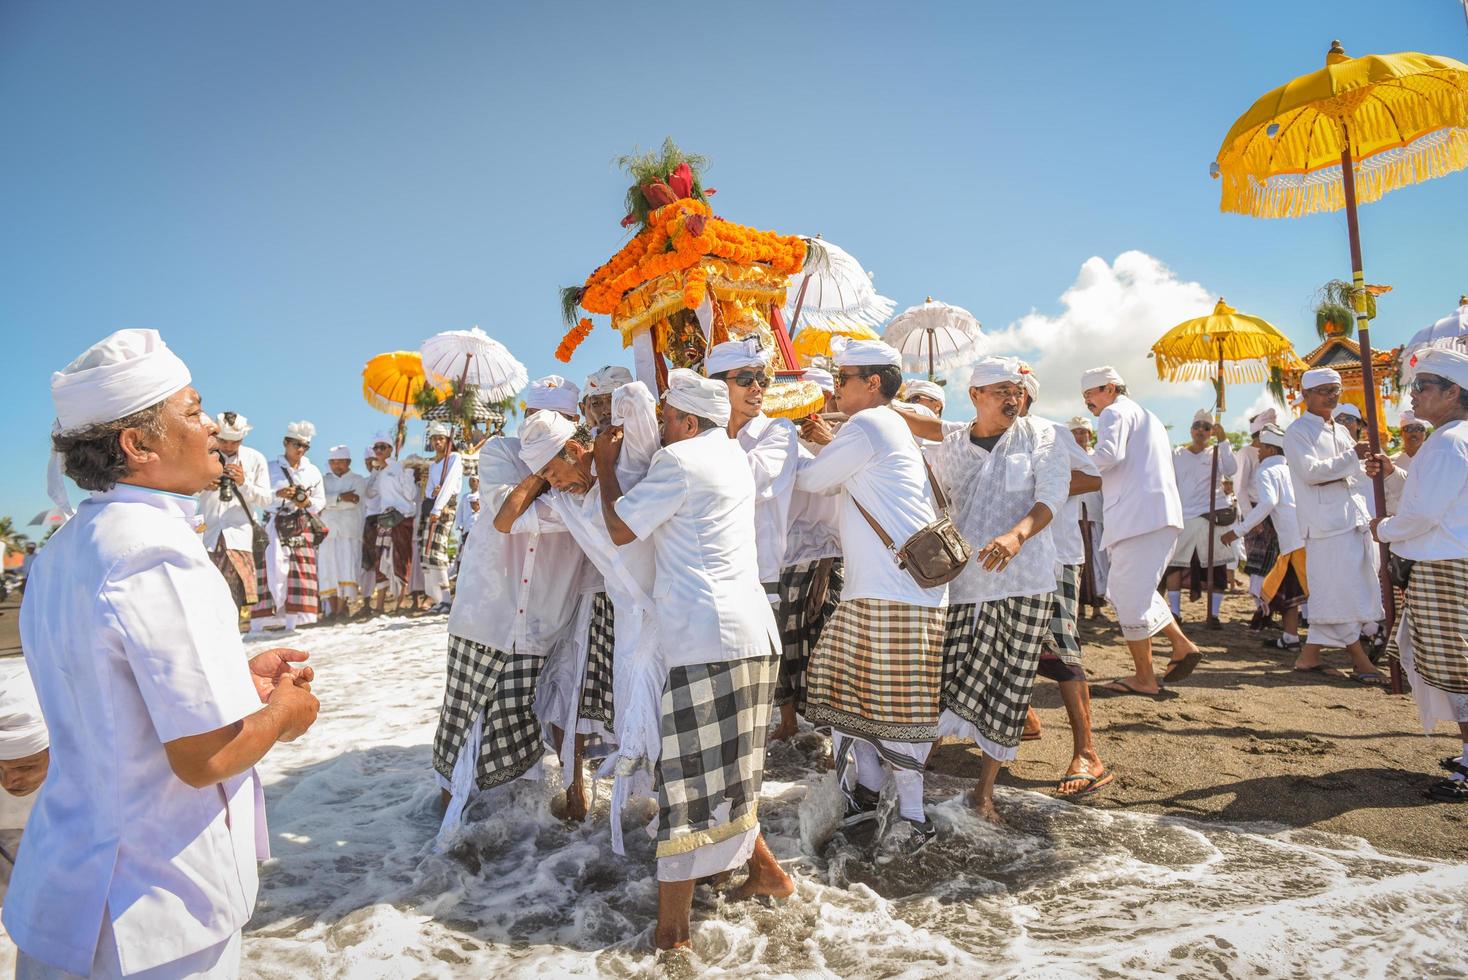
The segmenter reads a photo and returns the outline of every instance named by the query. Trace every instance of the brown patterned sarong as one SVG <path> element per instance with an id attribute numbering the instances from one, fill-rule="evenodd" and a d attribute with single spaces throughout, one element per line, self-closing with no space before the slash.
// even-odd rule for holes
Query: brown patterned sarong
<path id="1" fill-rule="evenodd" d="M 809 662 L 806 719 L 817 726 L 827 725 L 851 735 L 892 741 L 929 742 L 937 738 L 946 610 L 878 599 L 854 599 L 840 603 L 826 625 Z"/>
<path id="2" fill-rule="evenodd" d="M 259 600 L 257 588 L 257 572 L 252 551 L 227 549 L 222 533 L 211 556 L 212 561 L 220 570 L 230 588 L 231 594 L 237 608 L 253 607 Z"/>
<path id="3" fill-rule="evenodd" d="M 1406 623 L 1412 642 L 1415 669 L 1426 683 L 1441 690 L 1456 694 L 1468 694 L 1468 587 L 1468 558 L 1418 561 L 1413 565 L 1405 596 Z"/>

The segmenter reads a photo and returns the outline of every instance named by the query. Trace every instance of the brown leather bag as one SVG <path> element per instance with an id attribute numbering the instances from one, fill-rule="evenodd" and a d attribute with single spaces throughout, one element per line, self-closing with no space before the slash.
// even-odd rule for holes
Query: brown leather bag
<path id="1" fill-rule="evenodd" d="M 897 561 L 899 567 L 905 569 L 921 587 L 930 588 L 946 584 L 959 575 L 971 557 L 972 549 L 952 521 L 948 513 L 949 503 L 925 458 L 924 467 L 938 510 L 937 518 L 916 531 L 897 549 L 893 540 L 852 495 L 856 507 Z"/>

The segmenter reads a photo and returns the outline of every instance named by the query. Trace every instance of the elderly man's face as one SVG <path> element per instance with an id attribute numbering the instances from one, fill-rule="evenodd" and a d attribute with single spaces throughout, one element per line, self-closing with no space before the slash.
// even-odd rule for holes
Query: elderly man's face
<path id="1" fill-rule="evenodd" d="M 214 452 L 217 426 L 203 410 L 199 393 L 190 385 L 166 399 L 162 407 L 163 436 L 155 439 L 137 428 L 124 430 L 121 438 L 122 448 L 129 455 L 130 474 L 124 481 L 167 491 L 193 495 L 217 480 L 222 472 L 222 465 Z"/>
<path id="2" fill-rule="evenodd" d="M 969 395 L 982 425 L 1007 429 L 1020 416 L 1022 403 L 1026 396 L 1022 385 L 1012 382 L 1001 382 L 980 387 L 970 387 Z"/>
<path id="3" fill-rule="evenodd" d="M 344 459 L 331 459 L 328 464 L 330 469 L 333 474 L 339 477 L 344 476 L 350 469 L 350 460 Z"/>
<path id="4" fill-rule="evenodd" d="M 611 407 L 612 393 L 601 394 L 589 395 L 583 399 L 583 405 L 589 424 L 595 428 L 603 428 L 611 423 Z"/>
<path id="5" fill-rule="evenodd" d="M 591 469 L 592 459 L 590 448 L 569 440 L 558 454 L 537 473 L 555 489 L 576 494 L 585 494 L 590 490 L 592 483 Z"/>
<path id="6" fill-rule="evenodd" d="M 699 433 L 697 417 L 684 412 L 664 402 L 662 413 L 661 444 L 666 446 L 696 437 Z"/>
<path id="7" fill-rule="evenodd" d="M 37 753 L 12 760 L 0 760 L 0 787 L 12 796 L 23 797 L 29 795 L 39 788 L 47 775 L 49 763 L 49 749 L 44 749 Z"/>
<path id="8" fill-rule="evenodd" d="M 1083 390 L 1083 399 L 1088 409 L 1094 416 L 1099 416 L 1103 410 L 1114 402 L 1119 395 L 1115 384 L 1109 383 L 1104 385 Z"/>
<path id="9" fill-rule="evenodd" d="M 1416 416 L 1438 427 L 1456 416 L 1459 398 L 1463 390 L 1455 383 L 1441 376 L 1418 372 L 1411 385 L 1412 410 Z"/>
<path id="10" fill-rule="evenodd" d="M 1307 412 L 1314 414 L 1334 418 L 1335 410 L 1340 401 L 1341 389 L 1340 384 L 1324 384 L 1305 390 L 1303 394 Z"/>

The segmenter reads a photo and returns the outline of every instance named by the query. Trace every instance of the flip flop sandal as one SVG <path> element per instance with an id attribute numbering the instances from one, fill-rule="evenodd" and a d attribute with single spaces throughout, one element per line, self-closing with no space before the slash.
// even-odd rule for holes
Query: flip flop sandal
<path id="1" fill-rule="evenodd" d="M 1336 676 L 1335 670 L 1326 664 L 1322 663 L 1309 667 L 1298 667 L 1292 668 L 1292 672 L 1304 674 L 1320 674 L 1324 676 Z"/>
<path id="2" fill-rule="evenodd" d="M 1022 733 L 1022 741 L 1032 741 L 1039 740 L 1042 736 L 1043 732 L 1041 731 L 1027 732 Z"/>
<path id="3" fill-rule="evenodd" d="M 1074 799 L 1090 795 L 1100 790 L 1114 781 L 1114 774 L 1108 769 L 1103 769 L 1099 776 L 1084 772 L 1068 773 L 1062 778 L 1057 786 L 1056 797 L 1063 799 Z M 1078 790 L 1067 793 L 1060 789 L 1065 783 L 1084 780 L 1087 785 Z"/>
<path id="4" fill-rule="evenodd" d="M 1163 678 L 1164 682 L 1171 682 L 1183 680 L 1189 677 L 1203 658 L 1201 651 L 1194 651 L 1177 660 L 1171 660 Z"/>
<path id="5" fill-rule="evenodd" d="M 1378 672 L 1352 672 L 1348 677 L 1352 681 L 1365 686 L 1382 687 L 1386 686 L 1387 680 L 1386 676 Z"/>
<path id="6" fill-rule="evenodd" d="M 1463 764 L 1460 756 L 1451 756 L 1439 760 L 1439 764 L 1442 769 L 1449 772 L 1455 772 L 1468 776 L 1468 767 Z"/>
<path id="7" fill-rule="evenodd" d="M 1423 796 L 1433 801 L 1459 803 L 1468 802 L 1468 781 L 1460 780 L 1442 780 L 1432 784 L 1423 792 Z"/>
<path id="8" fill-rule="evenodd" d="M 1100 698 L 1136 696 L 1158 701 L 1163 697 L 1164 691 L 1160 689 L 1156 694 L 1135 689 L 1126 683 L 1124 679 L 1117 679 L 1105 685 L 1091 688 L 1092 695 Z"/>

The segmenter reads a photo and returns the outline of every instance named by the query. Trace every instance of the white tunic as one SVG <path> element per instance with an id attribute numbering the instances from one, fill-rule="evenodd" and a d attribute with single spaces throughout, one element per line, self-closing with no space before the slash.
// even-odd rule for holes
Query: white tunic
<path id="1" fill-rule="evenodd" d="M 775 582 L 784 566 L 791 505 L 799 459 L 798 432 L 789 420 L 761 415 L 750 419 L 737 435 L 737 442 L 746 454 L 756 487 L 755 519 L 755 540 L 758 554 L 759 574 L 762 582 Z"/>
<path id="2" fill-rule="evenodd" d="M 1261 462 L 1255 473 L 1253 492 L 1256 503 L 1238 523 L 1235 530 L 1240 539 L 1269 518 L 1278 537 L 1280 554 L 1288 554 L 1303 547 L 1304 543 L 1296 513 L 1295 494 L 1287 463 L 1283 456 L 1274 456 Z"/>
<path id="3" fill-rule="evenodd" d="M 364 518 L 363 510 L 367 491 L 367 479 L 361 474 L 350 471 L 339 477 L 329 471 L 323 478 L 324 505 L 320 515 L 329 532 L 318 557 L 318 580 L 323 591 L 330 591 L 344 585 L 355 585 L 361 576 L 361 552 Z M 359 499 L 354 502 L 340 500 L 344 493 L 355 493 Z"/>
<path id="4" fill-rule="evenodd" d="M 615 503 L 617 515 L 640 539 L 651 541 L 657 561 L 653 597 L 657 607 L 660 649 L 666 667 L 723 662 L 770 655 L 780 644 L 775 618 L 760 581 L 757 551 L 750 530 L 754 525 L 755 483 L 741 448 L 718 428 L 662 448 L 653 458 L 645 478 Z"/>
<path id="5" fill-rule="evenodd" d="M 1183 528 L 1183 516 L 1166 430 L 1159 419 L 1126 395 L 1122 395 L 1100 413 L 1097 424 L 1097 437 L 1092 459 L 1102 475 L 1104 515 L 1103 547 L 1165 527 Z"/>
<path id="6" fill-rule="evenodd" d="M 1335 535 L 1370 524 L 1370 512 L 1364 493 L 1368 483 L 1362 463 L 1355 454 L 1355 442 L 1344 426 L 1307 413 L 1292 423 L 1286 431 L 1284 451 L 1294 485 L 1297 515 L 1303 537 L 1307 540 Z"/>
<path id="7" fill-rule="evenodd" d="M 898 547 L 920 528 L 936 519 L 935 503 L 921 454 L 907 423 L 889 406 L 880 406 L 863 410 L 847 420 L 818 456 L 801 460 L 796 488 L 811 493 L 841 494 L 839 526 L 844 563 L 843 601 L 864 598 L 899 602 L 933 608 L 945 605 L 947 587 L 923 588 L 903 569 L 852 502 L 855 497 Z"/>
<path id="8" fill-rule="evenodd" d="M 1258 502 L 1254 494 L 1254 476 L 1261 463 L 1257 447 L 1250 443 L 1243 446 L 1235 456 L 1238 465 L 1235 483 L 1241 512 L 1247 513 L 1248 508 Z"/>
<path id="9" fill-rule="evenodd" d="M 1212 473 L 1212 449 L 1208 448 L 1199 453 L 1194 453 L 1189 446 L 1177 447 L 1173 453 L 1174 472 L 1182 509 L 1182 515 L 1185 521 L 1228 506 L 1228 500 L 1222 489 L 1223 479 L 1238 472 L 1238 463 L 1227 441 L 1219 443 L 1217 478 L 1213 484 L 1212 500 L 1210 504 L 1209 484 Z"/>
<path id="10" fill-rule="evenodd" d="M 436 460 L 429 464 L 424 496 L 432 495 L 431 515 L 438 516 L 451 501 L 457 503 L 463 484 L 463 470 L 462 459 L 458 453 L 450 452 L 441 460 Z"/>
<path id="11" fill-rule="evenodd" d="M 1436 428 L 1419 449 L 1407 474 L 1397 513 L 1378 524 L 1377 533 L 1380 540 L 1390 543 L 1393 552 L 1405 558 L 1416 560 L 1440 560 L 1468 558 L 1468 421 L 1457 420 Z"/>
<path id="12" fill-rule="evenodd" d="M 1406 475 L 1409 471 L 1414 459 L 1403 450 L 1390 457 L 1394 466 L 1393 474 L 1384 480 L 1384 486 L 1386 509 L 1388 516 L 1396 514 L 1400 506 L 1402 495 L 1405 487 Z"/>
<path id="13" fill-rule="evenodd" d="M 233 494 L 228 504 L 221 501 L 217 490 L 206 490 L 197 495 L 198 516 L 203 521 L 205 550 L 213 551 L 222 532 L 225 540 L 225 547 L 230 550 L 249 551 L 253 549 L 253 532 L 239 494 Z M 225 458 L 228 462 L 240 465 L 245 479 L 236 489 L 242 492 L 245 502 L 256 512 L 272 506 L 274 502 L 269 487 L 268 465 L 264 456 L 253 448 L 240 446 L 237 455 Z"/>
<path id="14" fill-rule="evenodd" d="M 288 590 L 289 558 L 287 551 L 280 543 L 273 515 L 279 511 L 309 510 L 319 515 L 325 504 L 324 480 L 321 473 L 304 455 L 296 468 L 290 467 L 282 456 L 269 462 L 269 478 L 272 495 L 272 507 L 263 517 L 268 537 L 263 563 L 266 575 L 266 582 L 276 610 L 283 611 Z M 292 486 L 308 490 L 308 500 L 303 504 L 297 504 L 292 498 L 281 498 L 273 495 Z M 313 614 L 298 614 L 305 616 L 305 622 L 314 622 Z"/>
<path id="15" fill-rule="evenodd" d="M 787 567 L 841 556 L 839 528 L 841 498 L 835 495 L 811 493 L 797 488 L 792 493 L 789 517 L 789 527 L 784 563 Z M 823 447 L 801 441 L 799 447 L 799 460 L 815 458 Z"/>
<path id="16" fill-rule="evenodd" d="M 997 536 L 1007 532 L 1039 502 L 1050 510 L 1053 523 L 1069 493 L 1070 461 L 1064 450 L 1056 444 L 1056 431 L 1048 421 L 1020 417 L 1001 436 L 991 452 L 972 442 L 969 422 L 944 422 L 944 440 L 934 448 L 934 470 L 952 502 L 954 522 L 975 551 Z M 977 559 L 971 560 L 949 586 L 950 603 L 975 603 L 1018 596 L 1044 595 L 1055 588 L 1056 549 L 1048 526 L 1025 543 L 1019 552 L 1001 571 L 987 571 Z"/>
<path id="17" fill-rule="evenodd" d="M 418 493 L 413 476 L 397 459 L 388 459 L 384 468 L 373 472 L 369 479 L 369 496 L 372 502 L 369 506 L 369 514 L 379 514 L 393 508 L 409 519 L 416 517 L 416 502 Z"/>
<path id="18" fill-rule="evenodd" d="M 248 669 L 230 591 L 194 529 L 195 499 L 120 485 L 91 497 L 41 552 L 27 586 L 20 619 L 22 644 L 50 732 L 51 768 L 38 796 L 3 911 L 4 925 L 19 948 L 35 958 L 81 975 L 91 970 L 104 915 L 110 915 L 122 966 L 128 973 L 154 968 L 223 942 L 244 925 L 255 907 L 258 858 L 267 856 L 263 796 L 253 770 L 204 789 L 191 788 L 172 772 L 163 743 L 229 726 L 262 708 Z"/>
<path id="19" fill-rule="evenodd" d="M 1067 496 L 1060 512 L 1051 523 L 1049 530 L 1055 545 L 1057 562 L 1066 565 L 1079 565 L 1084 562 L 1085 554 L 1080 525 L 1082 503 L 1088 504 L 1087 517 L 1099 522 L 1101 509 L 1099 492 L 1069 495 L 1067 481 Z M 1097 478 L 1100 474 L 1089 453 L 1078 444 L 1069 430 L 1058 424 L 1036 416 L 1027 416 L 1052 428 L 1057 445 L 1065 451 L 1070 473 L 1078 472 Z"/>

